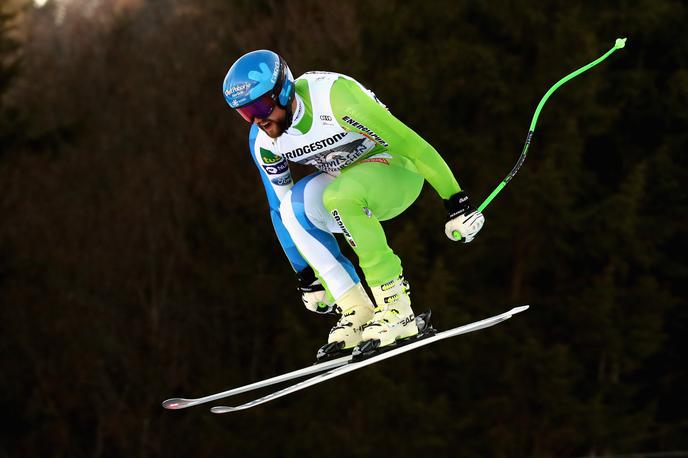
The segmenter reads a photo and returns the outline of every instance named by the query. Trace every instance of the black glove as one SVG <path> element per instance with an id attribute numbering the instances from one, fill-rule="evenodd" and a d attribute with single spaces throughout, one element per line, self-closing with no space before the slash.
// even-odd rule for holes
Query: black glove
<path id="1" fill-rule="evenodd" d="M 474 210 L 465 191 L 461 191 L 453 195 L 448 199 L 444 201 L 444 205 L 448 215 L 447 221 L 448 221 L 458 216 L 470 213 Z"/>

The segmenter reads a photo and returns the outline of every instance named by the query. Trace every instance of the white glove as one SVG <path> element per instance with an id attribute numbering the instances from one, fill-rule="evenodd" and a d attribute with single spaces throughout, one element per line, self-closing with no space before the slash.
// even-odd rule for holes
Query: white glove
<path id="1" fill-rule="evenodd" d="M 448 220 L 445 225 L 445 233 L 450 240 L 455 241 L 460 241 L 464 243 L 468 243 L 472 241 L 483 226 L 485 219 L 481 212 L 475 211 L 469 202 L 468 197 L 463 190 L 450 198 L 449 200 L 445 200 L 445 206 L 448 212 Z"/>
<path id="2" fill-rule="evenodd" d="M 305 291 L 300 288 L 302 292 L 302 300 L 306 308 L 311 311 L 321 314 L 328 314 L 333 312 L 335 308 L 335 304 L 328 301 L 327 293 L 318 279 L 315 283 L 308 286 L 313 290 L 309 291 Z"/>
<path id="3" fill-rule="evenodd" d="M 335 313 L 336 304 L 331 296 L 327 292 L 321 283 L 316 277 L 312 269 L 309 267 L 303 271 L 296 274 L 299 282 L 297 289 L 301 294 L 302 300 L 306 308 L 310 311 L 321 314 L 326 314 Z"/>

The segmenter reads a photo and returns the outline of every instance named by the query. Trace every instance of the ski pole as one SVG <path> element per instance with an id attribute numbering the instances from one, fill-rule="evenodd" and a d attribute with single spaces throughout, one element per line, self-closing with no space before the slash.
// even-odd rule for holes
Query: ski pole
<path id="1" fill-rule="evenodd" d="M 525 160 L 528 148 L 530 144 L 540 112 L 551 94 L 568 81 L 588 70 L 603 61 L 615 51 L 625 46 L 626 38 L 618 38 L 612 48 L 603 55 L 597 59 L 578 69 L 561 79 L 549 89 L 539 102 L 532 119 L 522 152 L 516 164 L 506 177 L 502 181 L 483 202 L 479 207 L 478 211 L 482 212 L 490 203 L 494 198 L 508 183 L 516 174 Z M 454 237 L 460 240 L 461 236 L 457 230 L 453 232 Z"/>

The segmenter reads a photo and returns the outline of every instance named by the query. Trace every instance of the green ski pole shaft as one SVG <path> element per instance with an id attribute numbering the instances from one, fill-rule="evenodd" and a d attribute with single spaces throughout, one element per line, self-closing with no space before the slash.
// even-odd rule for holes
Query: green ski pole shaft
<path id="1" fill-rule="evenodd" d="M 581 74 L 600 63 L 608 57 L 615 51 L 625 46 L 626 38 L 617 38 L 614 46 L 602 56 L 562 78 L 547 91 L 540 101 L 532 118 L 529 129 L 522 152 L 516 164 L 509 173 L 482 203 L 478 208 L 478 211 L 482 212 L 508 183 L 513 178 L 524 163 L 540 112 L 548 99 L 558 88 L 570 80 Z M 461 237 L 458 231 L 453 231 L 454 238 L 460 239 Z"/>

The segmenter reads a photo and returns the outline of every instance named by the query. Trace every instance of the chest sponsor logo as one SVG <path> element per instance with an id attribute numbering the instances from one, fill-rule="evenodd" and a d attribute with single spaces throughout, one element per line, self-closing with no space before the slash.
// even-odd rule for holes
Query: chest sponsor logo
<path id="1" fill-rule="evenodd" d="M 278 175 L 283 173 L 288 170 L 288 164 L 286 160 L 283 159 L 278 162 L 272 165 L 262 165 L 263 169 L 265 170 L 267 174 L 272 175 Z"/>
<path id="2" fill-rule="evenodd" d="M 347 133 L 339 133 L 327 138 L 311 143 L 287 152 L 283 156 L 289 159 L 295 159 L 307 154 L 313 153 L 333 145 L 345 137 Z"/>
<path id="3" fill-rule="evenodd" d="M 260 154 L 261 158 L 265 164 L 273 164 L 279 162 L 282 158 L 277 156 L 274 154 L 269 150 L 261 147 L 260 150 Z"/>
<path id="4" fill-rule="evenodd" d="M 362 133 L 367 136 L 372 140 L 382 146 L 386 147 L 390 146 L 386 141 L 373 131 L 361 123 L 352 118 L 348 116 L 343 116 L 342 120 L 353 127 L 357 129 Z"/>
<path id="5" fill-rule="evenodd" d="M 338 145 L 334 148 L 321 154 L 316 155 L 308 159 L 307 163 L 314 166 L 322 171 L 329 172 L 336 172 L 353 163 L 370 150 L 370 146 L 366 144 L 366 139 L 361 138 L 342 145 Z"/>
<path id="6" fill-rule="evenodd" d="M 346 151 L 335 151 L 325 155 L 324 159 L 326 163 L 337 162 L 343 161 L 344 160 L 348 157 L 350 153 Z"/>
<path id="7" fill-rule="evenodd" d="M 291 175 L 285 175 L 287 176 L 276 177 L 271 179 L 270 181 L 274 184 L 279 186 L 283 186 L 288 185 L 292 183 L 292 179 Z"/>

